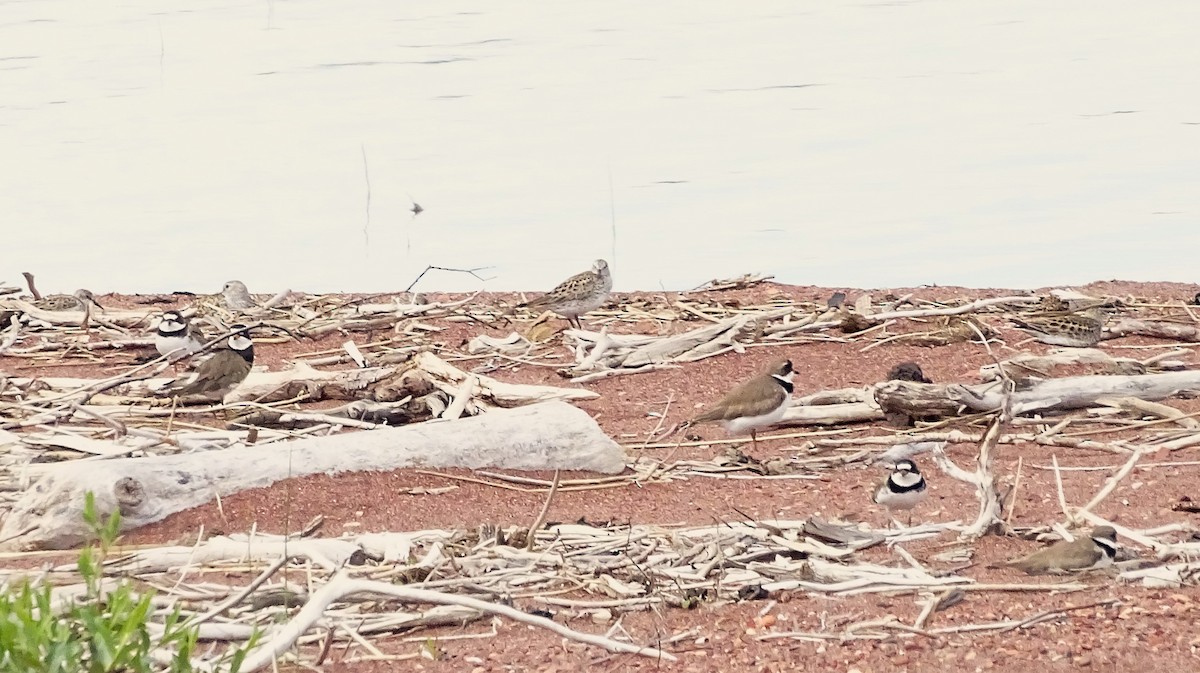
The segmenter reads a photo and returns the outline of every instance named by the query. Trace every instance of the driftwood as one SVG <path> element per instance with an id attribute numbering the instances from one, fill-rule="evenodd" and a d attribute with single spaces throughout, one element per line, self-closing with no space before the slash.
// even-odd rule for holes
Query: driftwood
<path id="1" fill-rule="evenodd" d="M 302 361 L 296 361 L 291 368 L 275 372 L 253 371 L 243 383 L 226 395 L 225 402 L 249 401 L 268 402 L 301 398 L 308 401 L 327 400 L 370 400 L 387 404 L 441 390 L 447 397 L 457 394 L 468 375 L 430 352 L 415 354 L 410 364 L 385 367 L 373 367 L 331 371 L 317 370 Z M 597 393 L 583 389 L 507 383 L 482 375 L 471 375 L 476 382 L 470 393 L 488 405 L 510 407 L 553 399 L 566 400 L 594 399 Z M 96 396 L 92 400 L 99 404 L 143 404 L 155 389 L 167 383 L 169 379 L 156 378 L 127 382 L 113 388 L 108 396 Z M 88 379 L 46 377 L 37 379 L 11 378 L 8 383 L 22 389 L 36 388 L 56 393 L 75 391 L 94 385 L 96 381 Z M 157 404 L 169 404 L 169 400 L 159 400 Z"/>
<path id="2" fill-rule="evenodd" d="M 652 364 L 694 361 L 740 347 L 743 342 L 753 340 L 754 334 L 765 326 L 766 322 L 792 313 L 796 309 L 788 307 L 755 314 L 743 314 L 679 334 L 667 336 L 641 335 L 610 335 L 605 332 L 594 332 L 583 330 L 568 330 L 565 334 L 577 340 L 577 352 L 587 352 L 570 371 L 570 375 L 580 375 L 596 369 L 639 368 Z"/>
<path id="3" fill-rule="evenodd" d="M 45 474 L 16 503 L 0 531 L 0 546 L 23 548 L 61 548 L 77 544 L 90 535 L 82 516 L 85 492 L 94 491 L 98 511 L 103 516 L 119 508 L 126 530 L 157 521 L 170 514 L 208 502 L 212 498 L 268 485 L 283 479 L 317 473 L 388 470 L 414 466 L 525 469 L 563 469 L 618 473 L 626 467 L 623 449 L 604 434 L 589 414 L 558 400 L 517 409 L 492 411 L 474 418 L 307 439 L 275 445 L 146 458 L 135 458 L 44 466 Z"/>
<path id="4" fill-rule="evenodd" d="M 873 402 L 863 401 L 849 403 L 806 406 L 794 405 L 788 408 L 783 418 L 778 425 L 836 425 L 849 423 L 866 422 L 884 419 L 884 414 L 878 405 Z"/>
<path id="5" fill-rule="evenodd" d="M 1187 342 L 1200 342 L 1200 329 L 1196 325 L 1173 322 L 1123 318 L 1106 326 L 1106 330 L 1113 338 L 1128 335 L 1140 335 Z"/>
<path id="6" fill-rule="evenodd" d="M 980 368 L 981 380 L 990 381 L 1001 378 L 1001 371 L 1010 378 L 1020 379 L 1035 375 L 1048 378 L 1056 368 L 1085 366 L 1099 374 L 1120 374 L 1129 375 L 1146 373 L 1147 363 L 1130 358 L 1117 358 L 1102 350 L 1093 348 L 1068 348 L 1056 350 L 1047 355 L 1021 354 L 995 364 L 985 365 Z"/>
<path id="7" fill-rule="evenodd" d="M 1103 398 L 1129 397 L 1152 401 L 1165 399 L 1186 390 L 1200 390 L 1200 370 L 1127 376 L 1084 376 L 1035 381 L 1023 380 L 1011 394 L 1013 415 L 1048 409 L 1073 409 L 1094 406 Z M 956 384 L 925 384 L 902 381 L 888 381 L 878 385 L 875 392 L 876 401 L 885 412 L 895 411 L 913 416 L 952 416 L 964 412 L 990 412 L 999 410 L 1005 400 L 1004 386 L 999 382 L 972 385 Z"/>

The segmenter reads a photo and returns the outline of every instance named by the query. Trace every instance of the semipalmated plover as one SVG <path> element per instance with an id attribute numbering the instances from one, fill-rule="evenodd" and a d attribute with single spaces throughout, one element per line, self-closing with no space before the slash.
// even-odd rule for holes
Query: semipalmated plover
<path id="1" fill-rule="evenodd" d="M 226 342 L 215 348 L 213 356 L 198 366 L 196 370 L 188 376 L 179 378 L 156 391 L 157 395 L 178 397 L 201 396 L 219 401 L 245 379 L 251 370 L 254 360 L 253 343 L 248 335 L 240 333 L 229 337 Z M 232 325 L 231 330 L 242 329 L 244 325 Z"/>
<path id="2" fill-rule="evenodd" d="M 1105 567 L 1112 564 L 1117 552 L 1116 532 L 1111 526 L 1103 525 L 1093 529 L 1090 536 L 1081 536 L 1070 542 L 1064 540 L 1017 560 L 1002 564 L 1019 568 L 1030 574 L 1059 574 Z"/>
<path id="3" fill-rule="evenodd" d="M 168 361 L 173 363 L 197 351 L 203 344 L 206 339 L 198 326 L 192 323 L 189 318 L 185 317 L 177 311 L 166 311 L 162 315 L 157 328 L 155 339 L 155 346 L 160 355 L 169 356 Z"/>
<path id="4" fill-rule="evenodd" d="M 778 423 L 783 417 L 789 405 L 793 386 L 794 371 L 791 360 L 780 360 L 775 362 L 763 373 L 741 384 L 704 413 L 689 421 L 688 425 L 706 422 L 720 422 L 730 435 L 749 433 L 755 448 L 757 443 L 756 431 Z"/>
<path id="5" fill-rule="evenodd" d="M 893 470 L 875 491 L 872 498 L 874 502 L 886 508 L 890 513 L 896 511 L 910 511 L 909 525 L 911 526 L 911 511 L 928 496 L 926 481 L 913 461 L 909 459 L 902 459 L 895 462 Z"/>

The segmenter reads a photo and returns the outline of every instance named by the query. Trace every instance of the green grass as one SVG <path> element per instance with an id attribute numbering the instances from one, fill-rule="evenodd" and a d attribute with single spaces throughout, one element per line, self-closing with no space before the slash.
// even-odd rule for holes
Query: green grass
<path id="1" fill-rule="evenodd" d="M 83 549 L 78 557 L 78 570 L 84 582 L 84 594 L 56 612 L 52 603 L 52 586 L 45 582 L 35 584 L 27 580 L 0 590 L 0 673 L 189 673 L 194 670 L 192 657 L 196 648 L 198 627 L 185 628 L 178 608 L 164 618 L 162 636 L 153 637 L 146 623 L 152 616 L 153 591 L 136 591 L 133 581 L 125 579 L 109 590 L 104 589 L 102 563 L 120 530 L 119 511 L 103 522 L 96 513 L 93 494 L 88 492 L 84 519 L 99 539 L 97 544 Z M 236 648 L 212 670 L 237 673 L 246 654 L 257 642 L 255 637 L 241 647 Z M 151 653 L 157 650 L 161 653 L 157 659 Z"/>

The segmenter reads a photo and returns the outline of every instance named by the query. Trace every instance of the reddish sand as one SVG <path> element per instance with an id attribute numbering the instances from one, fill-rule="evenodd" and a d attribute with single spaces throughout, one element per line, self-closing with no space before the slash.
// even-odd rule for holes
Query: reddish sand
<path id="1" fill-rule="evenodd" d="M 1119 606 L 1090 608 L 1019 630 L 943 637 L 821 643 L 756 639 L 767 632 L 832 630 L 841 625 L 891 615 L 910 625 L 921 609 L 917 597 L 906 593 L 837 599 L 796 592 L 775 595 L 774 626 L 756 629 L 755 619 L 765 602 L 632 613 L 621 624 L 639 642 L 647 644 L 693 629 L 697 634 L 667 647 L 681 658 L 673 664 L 627 655 L 611 655 L 520 624 L 502 621 L 494 638 L 444 640 L 440 659 L 338 664 L 344 653 L 337 647 L 322 670 L 358 673 L 399 670 L 456 671 L 567 671 L 590 665 L 602 670 L 757 671 L 847 671 L 1020 670 L 1165 671 L 1200 670 L 1200 634 L 1195 630 L 1200 593 L 1195 587 L 1171 591 L 1116 584 L 1104 575 L 1084 578 L 1091 588 L 1077 594 L 972 592 L 964 602 L 934 616 L 931 627 L 1030 617 L 1042 611 L 1117 599 Z M 325 516 L 324 534 L 445 527 L 475 528 L 482 523 L 528 525 L 544 501 L 544 494 L 518 492 L 402 470 L 394 472 L 301 478 L 223 499 L 221 510 L 213 504 L 180 513 L 126 536 L 127 543 L 148 543 L 195 537 L 201 525 L 209 532 L 295 530 L 316 515 Z M 655 373 L 611 378 L 585 385 L 602 396 L 582 404 L 611 436 L 624 443 L 642 442 L 670 401 L 667 424 L 679 421 L 782 354 L 795 362 L 797 394 L 878 382 L 895 363 L 914 359 L 934 381 L 977 381 L 979 367 L 993 360 L 979 346 L 965 343 L 929 348 L 888 344 L 861 353 L 866 342 L 828 342 L 750 349 Z M 855 466 L 829 471 L 823 481 L 697 479 L 666 484 L 557 494 L 548 519 L 658 523 L 711 523 L 749 516 L 887 521 L 869 500 L 882 470 Z M 1171 510 L 1183 497 L 1198 498 L 1196 465 L 1137 468 L 1096 510 L 1096 514 L 1137 528 L 1169 523 L 1200 524 L 1199 515 Z M 1124 459 L 1109 453 L 1026 445 L 1003 445 L 997 463 L 1000 475 L 1014 474 L 1020 455 L 1023 467 L 1012 524 L 1041 525 L 1061 519 L 1051 472 L 1044 469 L 1054 453 L 1064 466 L 1116 465 Z M 916 511 L 919 520 L 972 519 L 978 502 L 968 486 L 946 478 L 929 465 L 931 497 Z M 989 536 L 977 543 L 973 566 L 960 572 L 981 582 L 1029 581 L 1017 571 L 986 566 L 1036 549 L 1034 542 Z M 1190 301 L 1200 286 L 1181 284 L 1101 282 L 1077 288 L 1092 295 Z M 822 304 L 835 289 L 765 284 L 707 295 L 709 302 L 755 304 L 780 295 Z M 877 302 L 887 294 L 930 300 L 1007 295 L 1009 291 L 935 287 L 871 291 Z M 343 336 L 312 342 L 258 346 L 259 362 L 275 368 L 293 354 L 338 346 Z M 435 343 L 453 351 L 479 331 L 502 336 L 518 325 L 500 328 L 426 320 L 448 328 L 432 336 Z M 1067 472 L 1065 490 L 1069 503 L 1083 504 L 1099 489 L 1108 472 Z M 507 381 L 570 385 L 551 368 L 514 365 L 489 374 Z M 796 448 L 795 440 L 768 439 L 796 429 L 779 429 L 757 447 L 761 459 Z M 488 631 L 485 620 L 460 628 L 441 628 L 414 634 L 433 638 Z M 948 536 L 906 546 L 919 559 L 926 559 L 953 538 Z M 557 618 L 576 629 L 603 633 L 608 627 L 562 612 Z M 722 452 L 724 445 L 677 450 L 675 457 L 705 458 Z M 1195 461 L 1192 450 L 1146 457 L 1146 463 Z M 377 641 L 386 652 L 416 654 L 419 642 Z M 975 445 L 950 446 L 950 456 L 964 466 L 974 459 Z M 458 486 L 452 495 L 407 495 L 408 488 Z M 995 318 L 991 323 L 1011 345 L 1024 337 Z M 868 560 L 895 564 L 896 555 L 876 548 L 862 554 Z M 95 364 L 53 369 L 55 375 L 96 373 Z M 1200 401 L 1175 399 L 1167 402 L 1189 413 L 1200 410 Z M 707 439 L 724 439 L 721 429 L 701 426 L 693 430 Z M 1106 349 L 1153 341 L 1128 338 L 1104 343 Z M 1142 359 L 1160 350 L 1111 350 Z M 853 428 L 861 437 L 882 432 L 865 423 Z M 926 329 L 906 320 L 892 332 Z M 1041 353 L 1047 346 L 1027 342 L 1020 348 Z M 648 324 L 620 326 L 619 331 L 644 331 Z M 512 295 L 491 295 L 478 301 L 512 300 Z M 131 298 L 108 297 L 100 300 L 119 305 Z M 644 453 L 665 457 L 668 449 L 648 449 Z M 862 290 L 845 289 L 852 303 Z M 700 324 L 672 325 L 677 332 Z M 1195 366 L 1195 354 L 1180 358 Z"/>

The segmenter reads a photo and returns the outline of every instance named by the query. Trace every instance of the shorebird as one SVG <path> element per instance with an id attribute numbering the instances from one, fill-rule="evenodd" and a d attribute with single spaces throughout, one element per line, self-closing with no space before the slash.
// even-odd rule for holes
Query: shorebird
<path id="1" fill-rule="evenodd" d="M 197 351 L 206 339 L 199 327 L 177 311 L 165 311 L 161 317 L 156 331 L 155 346 L 160 355 L 169 356 L 168 361 L 173 363 Z"/>
<path id="2" fill-rule="evenodd" d="M 86 289 L 79 289 L 70 295 L 60 294 L 50 295 L 31 302 L 37 308 L 49 311 L 88 311 L 92 305 L 103 310 L 103 308 L 96 299 L 92 292 Z"/>
<path id="3" fill-rule="evenodd" d="M 933 383 L 930 379 L 925 376 L 920 366 L 915 362 L 909 361 L 905 361 L 894 366 L 887 375 L 886 380 L 896 380 L 925 383 Z"/>
<path id="4" fill-rule="evenodd" d="M 241 280 L 230 280 L 223 285 L 221 294 L 225 307 L 231 310 L 242 310 L 254 307 L 256 304 L 250 295 L 246 286 Z"/>
<path id="5" fill-rule="evenodd" d="M 1019 559 L 1001 564 L 1020 568 L 1029 574 L 1059 574 L 1082 571 L 1111 565 L 1116 555 L 1117 546 L 1115 529 L 1104 524 L 1093 529 L 1090 536 L 1081 536 L 1070 542 L 1063 541 Z"/>
<path id="6" fill-rule="evenodd" d="M 179 378 L 156 391 L 156 395 L 177 397 L 202 396 L 219 401 L 245 379 L 250 371 L 254 360 L 253 343 L 245 334 L 239 333 L 229 337 L 225 343 L 216 348 L 212 357 L 197 367 L 195 371 L 189 375 Z M 244 329 L 244 325 L 232 325 L 231 330 Z"/>
<path id="7" fill-rule="evenodd" d="M 927 497 L 927 483 L 914 462 L 909 459 L 900 459 L 894 465 L 893 470 L 874 492 L 872 500 L 887 509 L 891 513 L 898 510 L 910 511 L 908 525 L 911 526 L 911 510 Z"/>
<path id="8" fill-rule="evenodd" d="M 606 260 L 597 259 L 590 270 L 575 275 L 562 282 L 545 295 L 536 299 L 518 305 L 519 308 L 550 310 L 564 317 L 576 328 L 583 328 L 578 317 L 603 305 L 611 292 L 612 279 Z"/>
<path id="9" fill-rule="evenodd" d="M 1092 347 L 1102 339 L 1105 314 L 1099 307 L 1094 307 L 1081 312 L 1025 318 L 1012 318 L 1018 327 L 1030 334 L 1037 340 L 1046 344 L 1070 347 Z"/>
<path id="10" fill-rule="evenodd" d="M 757 448 L 756 431 L 779 423 L 789 406 L 793 385 L 794 370 L 791 360 L 778 360 L 761 374 L 740 384 L 704 413 L 688 421 L 686 425 L 708 422 L 720 422 L 728 433 L 735 435 L 749 433 L 754 447 Z"/>

